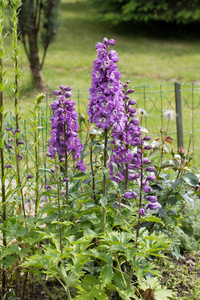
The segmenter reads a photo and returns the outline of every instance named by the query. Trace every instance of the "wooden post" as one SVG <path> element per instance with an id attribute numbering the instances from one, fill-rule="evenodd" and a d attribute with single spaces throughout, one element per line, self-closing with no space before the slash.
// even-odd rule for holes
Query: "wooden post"
<path id="1" fill-rule="evenodd" d="M 183 148 L 183 134 L 182 117 L 182 112 L 181 95 L 181 84 L 175 82 L 175 95 L 176 113 L 176 117 L 177 135 L 177 143 L 178 151 L 180 151 L 180 148 Z"/>

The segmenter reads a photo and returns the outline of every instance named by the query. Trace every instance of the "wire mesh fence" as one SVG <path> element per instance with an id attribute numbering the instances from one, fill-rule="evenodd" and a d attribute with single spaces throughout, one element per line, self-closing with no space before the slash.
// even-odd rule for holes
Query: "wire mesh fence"
<path id="1" fill-rule="evenodd" d="M 143 127 L 147 128 L 152 139 L 152 140 L 160 137 L 160 130 L 166 131 L 167 121 L 164 117 L 166 110 L 173 110 L 176 112 L 176 116 L 175 120 L 171 120 L 168 133 L 174 140 L 173 147 L 175 151 L 182 147 L 187 149 L 189 141 L 190 135 L 192 132 L 191 154 L 192 152 L 193 165 L 198 166 L 200 165 L 200 140 L 199 136 L 200 128 L 200 83 L 184 83 L 180 84 L 176 83 L 171 84 L 151 86 L 139 86 L 134 88 L 135 91 L 133 95 L 136 101 L 136 108 L 138 112 L 144 109 L 143 120 Z M 54 94 L 46 94 L 45 98 L 41 104 L 38 115 L 38 129 L 40 137 L 38 141 L 38 147 L 43 168 L 46 168 L 47 161 L 46 154 L 48 150 L 48 141 L 50 137 L 50 118 L 52 114 L 50 107 L 51 102 L 55 99 Z M 25 154 L 27 158 L 27 169 L 32 168 L 33 150 L 33 139 L 31 127 L 31 120 L 22 120 L 20 123 L 20 127 L 23 133 L 23 138 L 25 142 Z M 74 90 L 72 98 L 75 102 L 77 111 L 79 113 L 86 114 L 89 94 L 88 90 Z M 83 142 L 84 136 L 80 131 L 80 138 Z"/>

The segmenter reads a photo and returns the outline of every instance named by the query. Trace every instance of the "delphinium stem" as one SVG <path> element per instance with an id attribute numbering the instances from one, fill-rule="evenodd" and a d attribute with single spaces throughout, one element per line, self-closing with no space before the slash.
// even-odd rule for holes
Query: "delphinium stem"
<path id="1" fill-rule="evenodd" d="M 42 94 L 39 94 L 36 99 L 33 113 L 34 113 L 34 119 L 33 123 L 34 129 L 34 141 L 35 167 L 35 184 L 36 182 L 35 189 L 35 217 L 37 214 L 39 199 L 39 154 L 39 149 L 38 144 L 39 146 L 38 135 L 38 131 L 37 127 L 38 121 L 38 111 L 39 105 L 44 97 L 46 96 Z"/>
<path id="2" fill-rule="evenodd" d="M 57 191 L 58 202 L 59 216 L 59 226 L 60 242 L 60 248 L 62 254 L 62 227 L 61 220 L 62 222 L 61 215 L 61 206 L 60 191 L 59 178 L 58 169 L 56 166 L 56 175 Z M 57 161 L 55 161 L 55 165 L 57 166 Z M 55 156 L 56 158 L 56 155 Z"/>
<path id="3" fill-rule="evenodd" d="M 95 176 L 93 166 L 93 148 L 91 145 L 90 150 L 90 163 L 92 178 L 92 186 L 94 201 L 97 206 L 98 203 L 97 202 L 95 190 Z"/>
<path id="4" fill-rule="evenodd" d="M 4 99 L 3 90 L 4 92 L 3 83 L 4 72 L 3 57 L 4 50 L 3 43 L 3 39 L 4 17 L 4 8 L 5 10 L 7 4 L 5 0 L 0 3 L 0 54 L 1 52 L 0 61 L 0 83 L 1 87 L 0 92 L 0 147 L 1 167 L 1 186 L 2 206 L 2 219 L 3 225 L 6 221 L 6 192 L 4 176 L 5 174 L 4 154 L 3 149 L 3 134 L 4 108 Z M 6 272 L 3 268 L 2 275 L 2 298 L 4 298 L 6 291 Z M 6 233 L 3 229 L 2 231 L 3 237 L 3 245 L 6 249 L 7 246 L 7 242 Z"/>
<path id="5" fill-rule="evenodd" d="M 109 130 L 105 129 L 105 134 L 104 149 L 104 169 L 106 168 L 107 162 L 107 149 L 108 135 L 108 131 Z M 103 196 L 106 197 L 106 176 L 104 172 L 103 175 Z M 107 208 L 103 207 L 103 232 L 105 232 L 106 216 L 106 209 Z"/>

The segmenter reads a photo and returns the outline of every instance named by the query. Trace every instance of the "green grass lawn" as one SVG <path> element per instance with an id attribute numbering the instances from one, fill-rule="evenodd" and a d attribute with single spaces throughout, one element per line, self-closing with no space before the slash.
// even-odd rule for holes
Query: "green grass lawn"
<path id="1" fill-rule="evenodd" d="M 50 46 L 47 55 L 43 71 L 43 75 L 49 93 L 58 88 L 60 84 L 67 86 L 71 86 L 76 98 L 77 96 L 77 89 L 85 89 L 85 91 L 81 91 L 81 96 L 79 108 L 84 111 L 87 103 L 88 94 L 87 90 L 90 86 L 93 63 L 96 57 L 96 51 L 95 46 L 98 41 L 101 43 L 104 37 L 113 38 L 116 40 L 115 48 L 119 55 L 119 69 L 121 73 L 121 80 L 124 82 L 130 79 L 130 85 L 136 89 L 134 95 L 139 107 L 144 108 L 150 111 L 148 119 L 145 125 L 150 129 L 150 133 L 156 135 L 164 124 L 160 116 L 163 109 L 174 108 L 174 102 L 173 98 L 174 92 L 174 82 L 196 82 L 200 81 L 199 75 L 200 55 L 200 45 L 199 41 L 184 39 L 152 38 L 139 33 L 137 35 L 137 28 L 127 30 L 123 29 L 109 28 L 107 24 L 103 24 L 98 21 L 99 17 L 98 12 L 88 1 L 80 0 L 63 0 L 61 5 L 60 14 L 60 27 L 54 41 Z M 28 119 L 30 118 L 29 110 L 37 92 L 32 85 L 28 62 L 22 44 L 20 50 L 20 64 L 22 68 L 22 75 L 20 79 L 21 89 L 21 114 L 23 118 Z M 9 37 L 5 41 L 5 49 L 8 56 L 6 63 L 8 83 L 6 89 L 7 94 L 6 99 L 6 110 L 13 110 L 13 98 L 11 92 L 13 76 L 12 61 L 10 57 L 12 49 Z M 186 117 L 184 124 L 184 130 L 189 132 L 194 124 Z M 160 85 L 166 85 L 163 87 L 164 92 L 161 104 L 159 92 Z M 147 93 L 146 105 L 143 100 L 144 86 L 151 86 L 146 88 Z M 154 101 L 159 109 L 151 108 L 151 106 Z M 171 132 L 175 131 L 175 121 L 172 125 Z M 190 92 L 185 92 L 186 98 Z M 199 144 L 199 138 L 194 142 Z M 187 114 L 187 105 L 184 110 Z M 199 98 L 194 101 L 200 102 Z"/>

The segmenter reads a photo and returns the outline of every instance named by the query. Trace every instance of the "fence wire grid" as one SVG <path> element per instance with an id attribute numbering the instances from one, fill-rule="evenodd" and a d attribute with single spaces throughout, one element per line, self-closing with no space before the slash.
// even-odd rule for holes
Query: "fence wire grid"
<path id="1" fill-rule="evenodd" d="M 134 94 L 131 94 L 136 101 L 136 110 L 142 109 L 146 112 L 143 116 L 143 122 L 142 126 L 146 128 L 153 140 L 160 137 L 160 130 L 166 131 L 167 119 L 164 118 L 164 112 L 167 110 L 173 110 L 176 112 L 176 116 L 175 120 L 171 120 L 168 133 L 174 140 L 173 147 L 174 151 L 178 151 L 180 147 L 187 149 L 191 133 L 192 135 L 191 150 L 192 156 L 192 162 L 194 166 L 199 167 L 200 165 L 200 156 L 199 152 L 200 148 L 200 139 L 199 135 L 200 129 L 200 82 L 196 83 L 176 83 L 160 85 L 144 86 L 140 86 L 134 87 Z M 40 156 L 44 169 L 47 165 L 46 153 L 48 152 L 48 141 L 50 137 L 50 118 L 52 115 L 50 105 L 55 98 L 54 94 L 47 94 L 40 106 L 38 116 L 38 127 L 40 138 L 38 141 Z M 31 159 L 32 161 L 33 148 L 31 126 L 31 120 L 20 120 L 20 127 L 23 133 L 23 138 L 25 142 L 25 150 L 27 161 L 27 170 L 32 168 Z M 72 98 L 76 105 L 76 109 L 78 113 L 86 114 L 89 94 L 88 90 L 78 90 L 72 90 Z M 84 137 L 80 131 L 79 136 L 84 143 Z"/>

